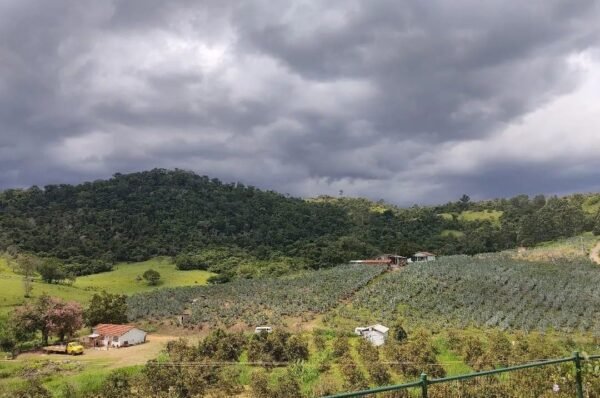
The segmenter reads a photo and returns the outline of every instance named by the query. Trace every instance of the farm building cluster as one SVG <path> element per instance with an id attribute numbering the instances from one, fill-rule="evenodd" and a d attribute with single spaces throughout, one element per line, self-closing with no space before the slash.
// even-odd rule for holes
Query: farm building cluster
<path id="1" fill-rule="evenodd" d="M 99 324 L 92 329 L 92 334 L 85 337 L 85 343 L 91 347 L 118 348 L 125 347 L 144 343 L 146 340 L 146 332 L 132 325 L 112 324 Z"/>
<path id="2" fill-rule="evenodd" d="M 349 262 L 354 264 L 375 265 L 386 265 L 390 270 L 394 270 L 413 262 L 421 262 L 436 261 L 436 255 L 432 253 L 424 251 L 415 253 L 412 257 L 407 257 L 395 254 L 383 254 L 373 259 L 353 260 Z"/>

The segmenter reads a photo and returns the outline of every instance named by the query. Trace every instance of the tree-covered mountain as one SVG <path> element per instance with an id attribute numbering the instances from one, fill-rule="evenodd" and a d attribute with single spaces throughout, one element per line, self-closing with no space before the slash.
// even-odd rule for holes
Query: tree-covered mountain
<path id="1" fill-rule="evenodd" d="M 364 199 L 321 197 L 309 200 L 294 198 L 237 183 L 226 183 L 187 171 L 155 169 L 151 171 L 124 175 L 116 174 L 113 178 L 75 185 L 50 185 L 43 188 L 9 189 L 0 193 L 0 250 L 14 248 L 82 265 L 79 274 L 101 270 L 96 262 L 137 261 L 160 255 L 174 256 L 216 247 L 226 247 L 260 260 L 285 257 L 301 259 L 311 267 L 323 267 L 383 252 L 394 252 L 406 255 L 418 250 L 428 250 L 445 254 L 487 252 L 554 239 L 600 228 L 600 195 L 576 195 L 562 198 L 537 196 L 531 199 L 526 196 L 473 203 L 465 196 L 458 201 L 439 206 L 402 208 Z"/>

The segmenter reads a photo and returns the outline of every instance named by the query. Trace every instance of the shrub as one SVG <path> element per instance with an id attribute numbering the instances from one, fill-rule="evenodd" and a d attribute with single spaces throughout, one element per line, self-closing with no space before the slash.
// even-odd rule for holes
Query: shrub
<path id="1" fill-rule="evenodd" d="M 160 276 L 161 277 L 159 272 L 152 269 L 149 269 L 144 272 L 142 276 L 143 278 L 148 284 L 149 285 L 153 286 L 158 284 L 160 280 Z"/>

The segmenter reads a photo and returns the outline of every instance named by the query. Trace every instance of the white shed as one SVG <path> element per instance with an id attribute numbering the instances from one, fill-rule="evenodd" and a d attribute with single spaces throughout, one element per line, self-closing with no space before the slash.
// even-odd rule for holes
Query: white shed
<path id="1" fill-rule="evenodd" d="M 100 324 L 93 328 L 93 334 L 102 345 L 108 347 L 125 347 L 140 344 L 146 342 L 146 332 L 134 326 L 129 325 L 107 324 Z"/>
<path id="2" fill-rule="evenodd" d="M 375 346 L 380 346 L 384 344 L 388 336 L 389 328 L 379 324 L 369 326 L 365 327 L 359 327 L 355 328 L 355 333 L 360 335 L 368 341 Z"/>
<path id="3" fill-rule="evenodd" d="M 436 258 L 435 254 L 429 252 L 421 251 L 423 252 L 418 252 L 413 255 L 412 258 L 412 262 L 430 261 L 434 261 L 437 259 Z"/>

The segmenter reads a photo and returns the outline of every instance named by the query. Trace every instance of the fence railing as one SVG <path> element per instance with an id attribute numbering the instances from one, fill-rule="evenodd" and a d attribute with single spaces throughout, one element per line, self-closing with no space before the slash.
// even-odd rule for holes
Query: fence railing
<path id="1" fill-rule="evenodd" d="M 514 366 L 479 372 L 442 378 L 429 379 L 425 373 L 421 374 L 420 380 L 403 384 L 386 386 L 358 391 L 341 393 L 324 397 L 327 398 L 337 398 L 358 397 L 405 390 L 421 390 L 415 395 L 411 394 L 411 396 L 419 396 L 423 398 L 428 398 L 428 391 L 430 386 L 434 385 L 484 377 L 534 368 L 539 368 L 551 365 L 569 363 L 574 365 L 574 375 L 575 393 L 577 398 L 585 398 L 584 393 L 584 384 L 582 368 L 582 362 L 587 361 L 600 360 L 600 355 L 581 356 L 579 352 L 575 352 L 571 357 L 538 361 Z"/>

